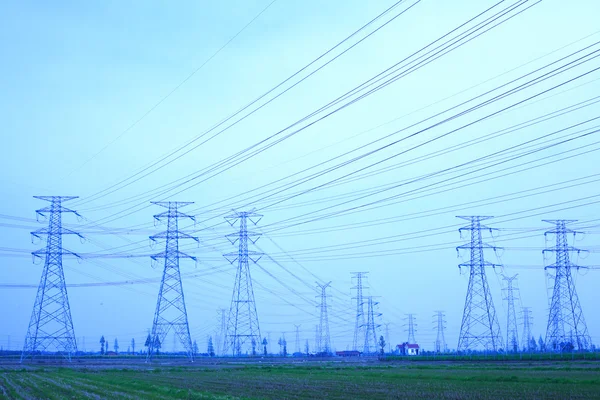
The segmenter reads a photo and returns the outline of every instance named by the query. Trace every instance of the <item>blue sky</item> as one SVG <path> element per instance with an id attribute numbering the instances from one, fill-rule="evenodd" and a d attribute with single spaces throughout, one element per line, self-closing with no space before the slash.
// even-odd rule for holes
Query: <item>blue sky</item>
<path id="1" fill-rule="evenodd" d="M 33 219 L 35 209 L 45 206 L 32 195 L 79 195 L 71 205 L 87 219 L 81 222 L 66 216 L 71 228 L 89 232 L 87 243 L 65 238 L 65 246 L 76 252 L 152 254 L 147 237 L 162 228 L 152 226 L 152 215 L 161 211 L 148 200 L 195 201 L 188 211 L 197 215 L 201 247 L 187 249 L 202 260 L 197 266 L 182 261 L 182 273 L 204 273 L 218 267 L 217 272 L 184 280 L 192 336 L 202 343 L 217 327 L 216 309 L 229 307 L 235 270 L 220 255 L 234 249 L 223 236 L 233 230 L 221 218 L 232 206 L 223 200 L 247 192 L 354 149 L 392 133 L 598 41 L 598 2 L 545 0 L 471 42 L 249 160 L 175 196 L 133 197 L 207 167 L 282 129 L 393 64 L 495 3 L 490 1 L 441 2 L 424 0 L 313 76 L 234 127 L 149 176 L 104 197 L 91 196 L 128 177 L 202 133 L 301 68 L 389 6 L 392 1 L 277 1 L 209 62 L 152 111 L 146 114 L 271 2 L 62 2 L 50 5 L 37 2 L 5 2 L 0 8 L 0 41 L 4 61 L 0 66 L 0 116 L 3 122 L 3 155 L 1 159 L 2 215 Z M 351 271 L 370 271 L 370 293 L 379 299 L 380 323 L 389 322 L 392 342 L 404 341 L 405 313 L 418 314 L 417 340 L 430 347 L 435 337 L 431 315 L 435 309 L 446 310 L 448 347 L 455 348 L 468 277 L 456 267 L 461 261 L 453 247 L 461 243 L 456 215 L 503 215 L 487 224 L 501 229 L 491 241 L 508 248 L 489 260 L 506 264 L 505 274 L 519 274 L 522 304 L 533 307 L 535 335 L 544 334 L 548 299 L 541 251 L 545 244 L 542 219 L 578 219 L 586 232 L 574 245 L 592 250 L 580 264 L 597 265 L 595 221 L 599 206 L 581 198 L 598 195 L 590 176 L 599 172 L 594 151 L 533 169 L 530 163 L 521 172 L 446 192 L 277 230 L 289 219 L 349 200 L 331 211 L 341 210 L 421 187 L 413 184 L 358 200 L 356 193 L 460 164 L 597 116 L 595 104 L 546 122 L 431 159 L 430 154 L 595 97 L 599 88 L 597 71 L 448 137 L 403 154 L 404 150 L 599 66 L 595 60 L 494 105 L 279 194 L 302 192 L 388 157 L 396 157 L 373 168 L 387 167 L 423 156 L 425 161 L 322 190 L 313 190 L 275 205 L 271 199 L 237 205 L 256 208 L 265 216 L 256 229 L 266 234 L 257 244 L 301 278 L 303 283 L 266 258 L 253 272 L 261 331 L 277 338 L 284 331 L 290 342 L 294 323 L 301 323 L 302 339 L 313 341 L 316 310 L 311 302 L 316 293 L 307 287 L 317 278 L 333 282 L 331 327 L 334 346 L 342 350 L 352 341 Z M 76 334 L 94 347 L 100 335 L 125 341 L 132 337 L 143 338 L 152 321 L 159 283 L 68 289 Z M 3 219 L 0 229 L 1 247 L 24 250 L 20 253 L 5 251 L 0 261 L 0 283 L 37 285 L 41 267 L 32 264 L 26 252 L 35 250 L 28 233 L 36 222 Z M 64 262 L 67 283 L 110 282 L 160 276 L 160 268 L 152 268 L 148 256 L 129 259 L 111 258 Z M 36 289 L 0 289 L 0 301 L 14 306 L 0 308 L 0 345 L 22 346 Z M 577 288 L 593 341 L 600 342 L 600 322 L 592 310 L 599 273 L 591 270 L 577 274 Z M 452 205 L 486 199 L 571 180 L 583 184 L 543 194 L 463 209 Z M 597 133 L 489 170 L 493 171 L 525 161 L 581 153 L 580 146 L 594 149 Z M 505 335 L 505 303 L 501 301 L 500 271 L 487 270 L 502 330 Z M 88 224 L 101 224 L 110 234 L 100 234 Z M 537 211 L 524 211 L 560 202 L 566 204 Z M 112 215 L 134 205 L 136 212 Z M 302 296 L 290 292 L 279 280 L 296 289 Z M 364 223 L 368 225 L 345 229 L 347 224 Z M 430 230 L 435 237 L 417 233 Z M 374 225 L 386 218 L 393 222 Z M 380 255 L 393 250 L 400 254 Z"/>

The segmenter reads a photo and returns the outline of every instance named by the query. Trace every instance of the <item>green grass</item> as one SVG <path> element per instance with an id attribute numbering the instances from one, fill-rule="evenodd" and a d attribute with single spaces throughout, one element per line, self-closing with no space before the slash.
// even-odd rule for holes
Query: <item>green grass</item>
<path id="1" fill-rule="evenodd" d="M 113 399 L 129 398 L 150 399 L 314 399 L 318 398 L 339 399 L 513 399 L 528 398 L 551 399 L 600 399 L 600 367 L 596 365 L 562 363 L 547 364 L 535 363 L 503 364 L 483 363 L 377 364 L 370 366 L 343 365 L 330 363 L 303 366 L 285 365 L 230 367 L 187 367 L 135 369 L 75 369 L 46 367 L 36 369 L 0 370 L 0 398 L 21 399 L 29 398 L 42 399 L 100 398 Z"/>

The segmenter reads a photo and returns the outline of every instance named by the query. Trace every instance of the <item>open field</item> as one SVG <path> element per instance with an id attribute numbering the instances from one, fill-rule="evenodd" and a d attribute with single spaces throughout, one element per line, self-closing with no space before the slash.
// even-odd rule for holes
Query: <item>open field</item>
<path id="1" fill-rule="evenodd" d="M 339 399 L 396 399 L 401 398 L 424 399 L 521 399 L 600 399 L 600 363 L 586 361 L 562 362 L 479 363 L 457 362 L 426 362 L 422 363 L 392 362 L 341 363 L 323 362 L 273 363 L 231 363 L 223 360 L 211 363 L 176 366 L 137 363 L 127 367 L 104 363 L 84 365 L 74 364 L 72 368 L 33 365 L 21 366 L 0 364 L 0 397 L 12 399 L 65 399 L 69 398 L 114 399 L 310 399 L 318 398 Z"/>

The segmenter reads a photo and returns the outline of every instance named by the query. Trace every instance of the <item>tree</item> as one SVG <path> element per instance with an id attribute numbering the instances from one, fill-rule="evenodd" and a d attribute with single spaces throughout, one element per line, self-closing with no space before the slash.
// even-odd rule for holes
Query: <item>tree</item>
<path id="1" fill-rule="evenodd" d="M 161 343 L 159 338 L 157 334 L 154 338 L 154 340 L 153 345 L 156 350 L 156 355 L 159 355 L 159 350 L 161 347 Z"/>
<path id="2" fill-rule="evenodd" d="M 283 345 L 283 356 L 286 357 L 287 355 L 287 342 L 285 338 L 285 336 L 282 341 Z"/>
<path id="3" fill-rule="evenodd" d="M 99 341 L 101 345 L 101 347 L 100 354 L 103 355 L 105 354 L 105 350 L 104 346 L 106 341 L 105 340 L 104 336 L 102 334 L 100 341 Z"/>
<path id="4" fill-rule="evenodd" d="M 131 340 L 131 345 L 132 353 L 135 354 L 135 340 L 133 337 Z"/>
<path id="5" fill-rule="evenodd" d="M 384 351 L 386 344 L 386 343 L 383 336 L 380 336 L 379 341 L 379 345 L 381 349 L 381 355 L 385 354 L 384 353 Z"/>
<path id="6" fill-rule="evenodd" d="M 199 350 L 196 340 L 194 340 L 193 343 L 193 355 L 196 356 L 199 352 Z"/>
<path id="7" fill-rule="evenodd" d="M 529 351 L 534 352 L 535 352 L 537 348 L 537 344 L 535 338 L 533 337 L 531 337 L 529 343 Z"/>
<path id="8" fill-rule="evenodd" d="M 150 348 L 149 348 L 152 342 L 152 339 L 150 334 L 149 332 L 144 345 L 147 349 L 148 354 L 150 350 Z"/>
<path id="9" fill-rule="evenodd" d="M 118 353 L 119 345 L 118 343 L 118 339 L 116 338 L 115 338 L 114 343 L 114 349 L 115 353 L 119 354 Z"/>
<path id="10" fill-rule="evenodd" d="M 214 349 L 212 336 L 209 336 L 208 340 L 207 351 L 207 352 L 210 357 L 214 357 L 215 353 L 214 354 Z"/>
<path id="11" fill-rule="evenodd" d="M 254 336 L 251 340 L 252 354 L 252 356 L 255 356 L 256 354 L 256 346 L 257 344 L 255 339 Z"/>
<path id="12" fill-rule="evenodd" d="M 262 342 L 264 354 L 264 356 L 267 356 L 267 345 L 268 343 L 266 337 L 264 337 Z"/>
<path id="13" fill-rule="evenodd" d="M 305 345 L 305 350 L 306 356 L 309 356 L 309 342 L 310 341 L 306 340 Z"/>
<path id="14" fill-rule="evenodd" d="M 541 335 L 540 334 L 538 341 L 539 351 L 541 352 L 545 352 L 546 348 L 546 346 L 543 340 Z"/>
<path id="15" fill-rule="evenodd" d="M 280 348 L 279 354 L 281 355 L 283 353 L 282 348 L 283 345 L 282 338 L 279 338 L 278 340 L 278 344 Z"/>

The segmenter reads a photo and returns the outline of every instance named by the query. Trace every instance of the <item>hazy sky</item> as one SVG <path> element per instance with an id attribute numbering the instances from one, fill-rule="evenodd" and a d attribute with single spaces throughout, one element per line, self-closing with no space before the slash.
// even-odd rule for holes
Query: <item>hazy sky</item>
<path id="1" fill-rule="evenodd" d="M 141 343 L 153 319 L 161 267 L 152 265 L 148 255 L 162 251 L 158 242 L 152 249 L 147 237 L 165 228 L 153 224 L 152 215 L 163 211 L 150 200 L 194 201 L 185 211 L 197 216 L 197 224 L 181 223 L 185 230 L 200 237 L 201 245 L 182 244 L 182 249 L 198 257 L 199 262 L 182 261 L 181 268 L 192 336 L 204 350 L 207 336 L 218 328 L 217 309 L 229 307 L 236 269 L 221 254 L 236 250 L 223 235 L 236 231 L 222 219 L 231 209 L 255 209 L 265 216 L 254 229 L 264 234 L 255 250 L 269 253 L 252 270 L 261 333 L 275 341 L 284 332 L 292 348 L 294 324 L 300 324 L 301 338 L 313 344 L 317 317 L 315 281 L 332 281 L 330 323 L 333 347 L 344 350 L 352 341 L 355 306 L 351 299 L 351 271 L 369 271 L 368 293 L 378 298 L 378 324 L 389 323 L 391 343 L 406 341 L 405 313 L 417 314 L 417 341 L 430 350 L 435 339 L 433 311 L 446 311 L 448 347 L 456 348 L 468 279 L 457 267 L 469 255 L 453 249 L 469 239 L 459 237 L 457 215 L 491 215 L 488 226 L 500 229 L 484 240 L 506 249 L 486 254 L 489 261 L 506 267 L 486 270 L 503 335 L 506 331 L 506 303 L 502 301 L 501 274 L 519 274 L 520 305 L 532 307 L 535 337 L 546 332 L 548 293 L 542 249 L 554 242 L 541 219 L 577 219 L 573 227 L 587 233 L 577 236 L 573 246 L 592 250 L 572 260 L 582 265 L 598 266 L 598 145 L 597 123 L 600 62 L 592 58 L 544 81 L 431 129 L 423 129 L 598 49 L 600 4 L 595 0 L 523 2 L 531 8 L 447 54 L 319 121 L 330 109 L 265 142 L 265 145 L 314 121 L 311 126 L 228 169 L 208 170 L 231 156 L 281 131 L 405 58 L 492 6 L 496 1 L 407 1 L 257 103 L 263 104 L 416 2 L 411 8 L 322 69 L 247 118 L 204 144 L 213 131 L 156 167 L 144 169 L 205 132 L 299 70 L 396 2 L 392 1 L 276 1 L 213 58 L 209 59 L 268 5 L 270 1 L 207 1 L 3 2 L 0 6 L 0 94 L 3 140 L 0 179 L 3 194 L 0 221 L 0 284 L 33 285 L 28 288 L 0 288 L 0 346 L 22 347 L 41 271 L 28 254 L 44 245 L 31 242 L 29 232 L 44 226 L 35 222 L 35 210 L 47 206 L 33 195 L 75 195 L 81 198 L 66 204 L 85 217 L 63 216 L 70 229 L 80 230 L 88 240 L 64 239 L 65 248 L 81 253 L 136 255 L 129 258 L 104 257 L 64 260 L 67 284 L 153 279 L 145 283 L 68 288 L 78 347 L 97 348 L 100 335 L 121 341 L 121 351 L 132 336 Z M 600 321 L 594 307 L 600 271 L 590 269 L 576 274 L 577 289 L 592 340 L 600 343 Z M 172 185 L 201 172 L 205 174 L 174 189 Z M 550 120 L 533 120 L 563 109 Z M 470 162 L 441 174 L 427 175 Z M 478 101 L 459 105 L 481 94 Z M 504 89 L 484 94 L 506 83 Z"/>

